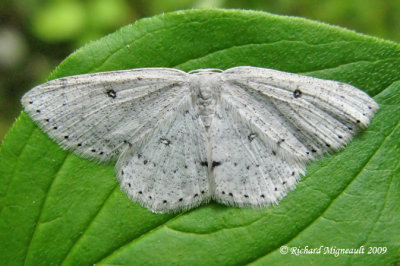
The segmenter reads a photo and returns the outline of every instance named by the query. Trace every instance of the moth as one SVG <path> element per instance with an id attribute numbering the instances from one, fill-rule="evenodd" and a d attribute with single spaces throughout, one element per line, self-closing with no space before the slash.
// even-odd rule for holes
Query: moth
<path id="1" fill-rule="evenodd" d="M 190 209 L 211 200 L 228 205 L 242 207 L 261 207 L 277 203 L 294 188 L 305 172 L 306 164 L 323 155 L 343 148 L 357 132 L 367 127 L 379 105 L 364 92 L 348 84 L 269 69 L 247 66 L 239 66 L 224 71 L 217 69 L 200 69 L 187 73 L 173 68 L 146 68 L 86 74 L 55 79 L 33 88 L 23 96 L 22 101 L 25 110 L 41 129 L 65 149 L 72 151 L 80 156 L 98 161 L 116 161 L 115 172 L 121 188 L 130 199 L 157 213 L 174 212 Z"/>

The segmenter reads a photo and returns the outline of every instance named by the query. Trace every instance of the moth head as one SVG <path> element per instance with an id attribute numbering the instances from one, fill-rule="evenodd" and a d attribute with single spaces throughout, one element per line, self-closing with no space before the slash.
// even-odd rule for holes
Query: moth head
<path id="1" fill-rule="evenodd" d="M 190 72 L 190 83 L 191 91 L 195 94 L 204 99 L 210 99 L 214 93 L 218 91 L 221 85 L 221 76 L 220 71 L 218 72 L 214 69 L 201 69 L 194 72 Z"/>

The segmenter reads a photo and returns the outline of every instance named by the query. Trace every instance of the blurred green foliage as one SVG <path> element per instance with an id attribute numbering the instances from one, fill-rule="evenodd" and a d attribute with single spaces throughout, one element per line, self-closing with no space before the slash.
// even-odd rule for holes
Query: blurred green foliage
<path id="1" fill-rule="evenodd" d="M 140 18 L 154 15 L 159 13 L 188 8 L 236 8 L 262 10 L 278 14 L 300 16 L 342 26 L 364 33 L 400 42 L 400 0 L 394 0 L 263 0 L 111 0 L 0 0 L 0 140 L 4 135 L 21 109 L 19 99 L 23 93 L 36 84 L 44 82 L 50 71 L 64 58 L 75 49 L 90 41 L 98 38 Z"/>
<path id="2" fill-rule="evenodd" d="M 133 13 L 130 10 L 131 8 L 126 0 L 102 0 L 80 1 L 70 0 L 68 1 L 55 1 L 49 2 L 41 7 L 31 18 L 31 27 L 32 33 L 40 39 L 47 42 L 58 42 L 67 41 L 72 42 L 78 46 L 92 39 L 100 38 L 106 32 L 114 30 L 117 26 L 129 23 Z"/>

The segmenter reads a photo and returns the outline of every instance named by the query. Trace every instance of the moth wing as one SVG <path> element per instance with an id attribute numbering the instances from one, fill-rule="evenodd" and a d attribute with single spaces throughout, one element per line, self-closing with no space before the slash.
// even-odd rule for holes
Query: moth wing
<path id="1" fill-rule="evenodd" d="M 35 87 L 24 95 L 21 101 L 25 110 L 38 125 L 43 130 L 63 147 L 73 151 L 82 156 L 103 161 L 117 158 L 118 156 L 129 143 L 133 143 L 148 131 L 155 127 L 166 114 L 174 111 L 176 105 L 190 89 L 184 84 L 188 74 L 175 69 L 161 68 L 148 68 L 79 75 L 56 79 Z"/>
<path id="2" fill-rule="evenodd" d="M 276 203 L 290 191 L 294 188 L 300 175 L 304 173 L 304 164 L 289 157 L 285 157 L 272 147 L 264 136 L 254 135 L 254 126 L 238 114 L 238 110 L 231 106 L 222 97 L 222 101 L 216 110 L 216 114 L 210 129 L 210 137 L 212 148 L 212 152 L 214 184 L 214 198 L 219 202 L 230 205 L 239 206 L 253 206 L 251 207 L 263 206 Z"/>
<path id="3" fill-rule="evenodd" d="M 208 175 L 206 145 L 204 128 L 201 124 L 199 118 L 192 105 L 190 95 L 187 95 L 177 107 L 177 111 L 169 115 L 167 119 L 152 132 L 126 150 L 117 162 L 116 171 L 121 187 L 133 201 L 135 201 L 157 213 L 175 212 L 192 208 L 211 198 L 211 194 L 209 186 Z"/>
<path id="4" fill-rule="evenodd" d="M 366 128 L 378 107 L 377 103 L 364 92 L 350 85 L 334 81 L 321 79 L 268 69 L 252 67 L 236 67 L 227 70 L 223 73 L 225 88 L 225 97 L 229 97 L 229 104 L 239 110 L 239 115 L 250 122 L 258 133 L 267 136 L 271 146 L 281 150 L 289 156 L 295 156 L 302 160 L 311 160 L 318 156 L 331 151 L 337 150 L 345 146 L 360 129 Z"/>
<path id="5" fill-rule="evenodd" d="M 261 206 L 277 202 L 296 186 L 297 182 L 304 173 L 306 162 L 312 160 L 325 153 L 340 149 L 349 142 L 354 134 L 368 125 L 378 106 L 367 94 L 349 85 L 338 82 L 319 79 L 267 69 L 250 67 L 236 67 L 222 72 L 223 78 L 220 101 L 213 123 L 210 129 L 214 169 L 215 195 L 216 200 L 226 204 L 241 206 Z"/>

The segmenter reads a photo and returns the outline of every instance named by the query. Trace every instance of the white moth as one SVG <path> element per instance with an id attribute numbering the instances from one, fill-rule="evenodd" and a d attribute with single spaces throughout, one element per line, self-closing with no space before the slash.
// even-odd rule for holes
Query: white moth
<path id="1" fill-rule="evenodd" d="M 156 213 L 175 212 L 192 208 L 212 199 L 226 205 L 259 207 L 277 203 L 290 191 L 294 189 L 301 176 L 305 174 L 305 165 L 325 153 L 335 151 L 345 146 L 356 132 L 366 127 L 378 108 L 377 103 L 364 92 L 347 84 L 268 69 L 244 66 L 231 68 L 225 71 L 214 69 L 201 69 L 187 73 L 176 69 L 166 68 L 146 68 L 79 75 L 56 79 L 35 87 L 23 96 L 22 103 L 26 111 L 46 133 L 64 148 L 84 157 L 101 161 L 116 160 L 116 174 L 122 189 L 132 200 L 141 204 Z"/>

